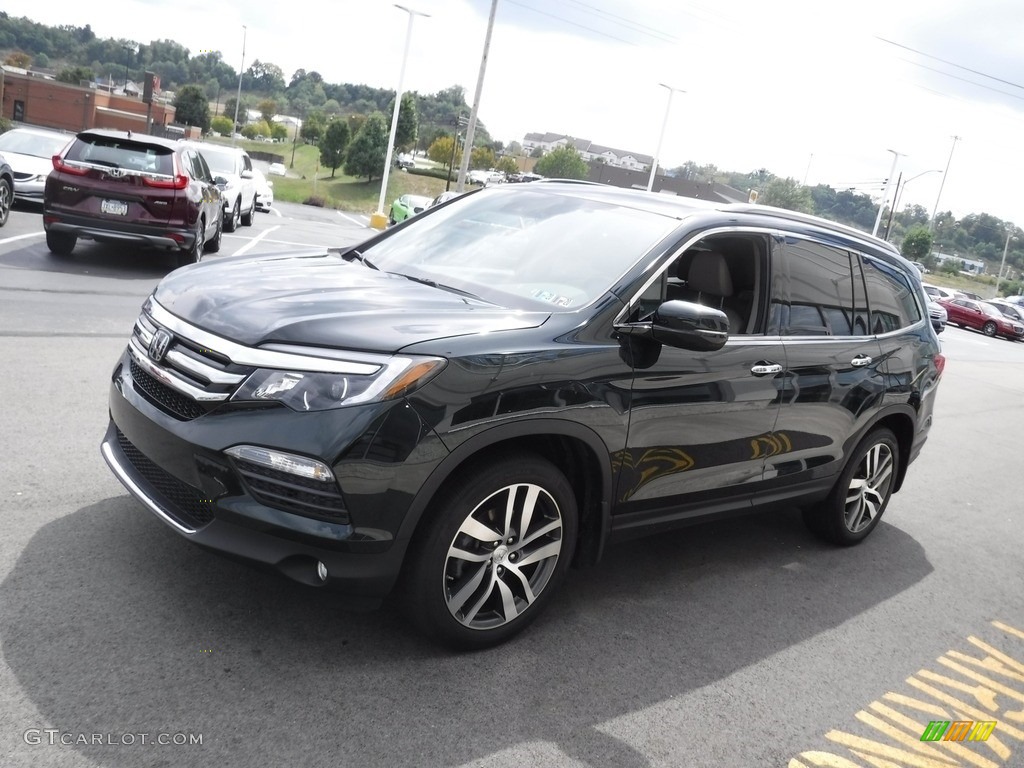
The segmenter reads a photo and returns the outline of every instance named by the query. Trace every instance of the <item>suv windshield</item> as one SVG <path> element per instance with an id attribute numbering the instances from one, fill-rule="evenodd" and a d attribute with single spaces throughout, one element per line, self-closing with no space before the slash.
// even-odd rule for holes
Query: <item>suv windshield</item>
<path id="1" fill-rule="evenodd" d="M 512 308 L 571 310 L 586 305 L 601 295 L 650 249 L 678 225 L 678 220 L 666 215 L 608 204 L 582 195 L 548 194 L 542 190 L 518 189 L 475 194 L 462 203 L 440 209 L 364 251 L 367 258 L 381 270 L 434 281 Z"/>
<path id="2" fill-rule="evenodd" d="M 200 151 L 211 170 L 214 174 L 237 174 L 237 168 L 238 154 L 234 152 L 217 150 L 213 150 L 207 147 L 203 147 Z"/>
<path id="3" fill-rule="evenodd" d="M 128 139 L 86 134 L 80 134 L 65 156 L 65 161 L 86 163 L 96 166 L 127 169 L 146 173 L 169 175 L 174 175 L 173 151 L 168 147 L 144 144 Z"/>

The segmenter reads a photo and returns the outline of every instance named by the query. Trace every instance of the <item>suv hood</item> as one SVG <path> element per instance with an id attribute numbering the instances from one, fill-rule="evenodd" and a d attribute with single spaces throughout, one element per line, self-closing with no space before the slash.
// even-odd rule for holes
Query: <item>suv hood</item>
<path id="1" fill-rule="evenodd" d="M 248 346 L 283 343 L 394 353 L 411 344 L 454 336 L 538 327 L 550 317 L 550 313 L 507 309 L 367 267 L 321 252 L 223 260 L 177 270 L 159 284 L 154 294 L 156 301 L 176 316 L 207 331 Z"/>

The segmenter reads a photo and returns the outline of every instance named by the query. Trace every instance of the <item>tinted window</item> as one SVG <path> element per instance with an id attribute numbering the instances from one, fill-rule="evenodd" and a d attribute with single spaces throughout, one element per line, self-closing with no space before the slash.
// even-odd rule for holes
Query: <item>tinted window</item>
<path id="1" fill-rule="evenodd" d="M 823 335 L 846 336 L 855 335 L 855 325 L 863 325 L 863 310 L 860 324 L 856 322 L 856 297 L 851 254 L 845 250 L 810 241 L 788 238 L 776 266 L 783 268 L 786 279 L 776 282 L 776 290 L 785 291 L 788 295 L 773 294 L 771 309 L 771 327 L 784 335 Z"/>
<path id="2" fill-rule="evenodd" d="M 894 331 L 917 323 L 923 317 L 907 276 L 894 267 L 871 257 L 864 257 L 863 262 L 864 277 L 871 314 L 870 321 L 872 333 L 879 334 Z"/>
<path id="3" fill-rule="evenodd" d="M 126 139 L 85 134 L 80 136 L 73 143 L 65 157 L 66 161 L 87 163 L 98 166 L 123 168 L 148 173 L 167 175 L 174 175 L 173 149 L 158 145 L 150 145 Z"/>

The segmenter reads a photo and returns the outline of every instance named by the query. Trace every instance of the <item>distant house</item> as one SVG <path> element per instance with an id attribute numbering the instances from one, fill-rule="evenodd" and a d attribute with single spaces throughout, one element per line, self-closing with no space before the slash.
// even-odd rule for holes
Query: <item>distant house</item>
<path id="1" fill-rule="evenodd" d="M 598 162 L 611 166 L 640 171 L 649 170 L 653 161 L 652 156 L 596 144 L 587 139 L 580 139 L 561 134 L 549 133 L 526 133 L 522 143 L 525 154 L 532 154 L 537 147 L 545 154 L 563 146 L 573 146 L 585 161 Z"/>

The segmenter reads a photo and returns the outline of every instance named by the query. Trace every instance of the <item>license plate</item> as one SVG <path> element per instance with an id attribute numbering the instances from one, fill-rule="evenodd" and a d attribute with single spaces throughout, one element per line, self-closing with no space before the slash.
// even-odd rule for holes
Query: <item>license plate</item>
<path id="1" fill-rule="evenodd" d="M 128 205 L 125 201 L 111 200 L 101 200 L 101 211 L 106 214 L 119 215 L 126 215 L 128 211 Z"/>

